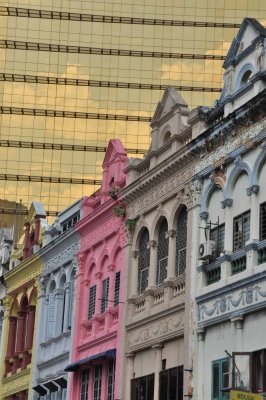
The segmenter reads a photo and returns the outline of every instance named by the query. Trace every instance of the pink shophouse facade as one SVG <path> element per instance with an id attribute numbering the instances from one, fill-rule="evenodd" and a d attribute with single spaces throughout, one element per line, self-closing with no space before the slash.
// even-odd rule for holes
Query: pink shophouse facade
<path id="1" fill-rule="evenodd" d="M 124 170 L 129 162 L 124 148 L 119 140 L 110 140 L 103 163 L 103 175 L 101 189 L 94 194 L 84 199 L 82 220 L 76 225 L 80 238 L 80 251 L 78 257 L 78 270 L 76 282 L 76 297 L 74 317 L 74 331 L 72 353 L 72 362 L 65 370 L 71 372 L 70 400 L 115 400 L 121 398 L 120 391 L 122 385 L 120 381 L 122 330 L 122 318 L 124 294 L 125 244 L 125 206 L 119 198 L 119 190 L 126 185 L 126 176 Z M 114 209 L 118 210 L 119 217 L 115 215 Z"/>

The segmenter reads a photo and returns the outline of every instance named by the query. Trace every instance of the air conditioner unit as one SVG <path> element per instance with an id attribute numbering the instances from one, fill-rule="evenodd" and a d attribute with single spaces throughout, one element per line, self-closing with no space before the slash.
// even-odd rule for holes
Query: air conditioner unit
<path id="1" fill-rule="evenodd" d="M 204 260 L 210 258 L 213 254 L 215 250 L 215 241 L 211 240 L 208 240 L 200 244 L 199 249 L 199 258 L 200 260 Z"/>
<path id="2" fill-rule="evenodd" d="M 223 373 L 222 378 L 223 389 L 224 391 L 231 390 L 233 387 L 233 373 L 231 372 L 225 372 L 227 373 Z M 236 372 L 235 375 L 235 383 L 234 387 L 238 389 L 240 389 L 240 376 L 238 372 Z"/>

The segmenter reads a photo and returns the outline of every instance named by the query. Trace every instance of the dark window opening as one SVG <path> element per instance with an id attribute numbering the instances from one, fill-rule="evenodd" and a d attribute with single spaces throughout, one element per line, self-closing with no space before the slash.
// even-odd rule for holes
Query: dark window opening
<path id="1" fill-rule="evenodd" d="M 108 306 L 109 287 L 109 278 L 106 278 L 102 283 L 102 290 L 101 307 L 101 313 L 104 313 Z"/>
<path id="2" fill-rule="evenodd" d="M 228 358 L 223 359 L 217 360 L 212 363 L 212 400 L 220 400 L 229 399 L 229 392 L 226 391 L 227 388 L 229 391 L 230 381 L 230 363 Z"/>
<path id="3" fill-rule="evenodd" d="M 266 202 L 260 205 L 260 239 L 261 241 L 266 239 Z"/>
<path id="4" fill-rule="evenodd" d="M 160 372 L 159 385 L 159 400 L 179 400 L 183 399 L 183 366 L 168 369 Z"/>
<path id="5" fill-rule="evenodd" d="M 250 236 L 250 211 L 248 211 L 234 218 L 233 225 L 233 251 L 236 251 L 240 249 L 245 246 L 246 242 L 249 240 Z"/>
<path id="6" fill-rule="evenodd" d="M 176 276 L 182 275 L 184 272 L 186 268 L 186 259 L 187 237 L 187 209 L 183 209 L 180 214 L 177 222 L 176 239 L 176 265 L 175 263 Z"/>
<path id="7" fill-rule="evenodd" d="M 148 285 L 148 280 L 150 261 L 150 249 L 148 249 L 149 235 L 148 231 L 146 228 L 142 233 L 140 239 L 139 249 L 138 270 L 138 294 L 140 294 L 144 292 Z"/>
<path id="8" fill-rule="evenodd" d="M 210 240 L 216 241 L 215 242 L 215 250 L 213 256 L 216 258 L 220 256 L 220 255 L 224 250 L 225 229 L 225 224 L 221 224 L 210 231 Z"/>
<path id="9" fill-rule="evenodd" d="M 115 277 L 115 281 L 114 298 L 114 306 L 117 306 L 119 304 L 120 296 L 120 271 L 118 272 L 116 272 Z"/>
<path id="10" fill-rule="evenodd" d="M 95 312 L 96 298 L 96 285 L 95 285 L 91 287 L 89 293 L 89 302 L 88 315 L 88 319 L 91 319 L 93 316 Z"/>
<path id="11" fill-rule="evenodd" d="M 168 229 L 168 225 L 166 219 L 164 219 L 161 224 L 159 230 L 158 242 L 157 259 L 157 265 L 156 284 L 159 285 L 163 283 L 167 276 L 168 253 L 168 239 L 166 239 L 166 234 Z"/>
<path id="12" fill-rule="evenodd" d="M 131 390 L 132 388 L 131 400 L 153 400 L 154 396 L 154 374 L 149 375 L 133 379 L 131 382 Z"/>

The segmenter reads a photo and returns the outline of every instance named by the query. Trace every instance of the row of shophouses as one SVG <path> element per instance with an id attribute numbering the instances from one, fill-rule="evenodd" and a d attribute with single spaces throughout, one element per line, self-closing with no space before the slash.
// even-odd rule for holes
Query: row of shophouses
<path id="1" fill-rule="evenodd" d="M 40 203 L 33 202 L 26 220 L 22 247 L 13 245 L 12 229 L 3 229 L 0 247 L 1 261 L 1 329 L 0 400 L 179 400 L 187 398 L 199 400 L 228 400 L 230 390 L 255 393 L 266 393 L 266 84 L 266 30 L 255 19 L 245 19 L 225 59 L 224 87 L 215 108 L 199 107 L 191 111 L 179 93 L 172 87 L 167 88 L 158 105 L 151 123 L 151 146 L 144 159 L 129 159 L 120 141 L 116 139 L 110 141 L 104 158 L 101 188 L 92 195 L 81 199 L 59 214 L 52 226 L 47 224 L 45 211 Z"/>

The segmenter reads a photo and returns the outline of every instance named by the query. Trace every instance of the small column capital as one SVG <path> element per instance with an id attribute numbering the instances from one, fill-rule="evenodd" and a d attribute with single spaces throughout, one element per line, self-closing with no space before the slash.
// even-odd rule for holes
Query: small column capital
<path id="1" fill-rule="evenodd" d="M 249 196 L 250 196 L 254 194 L 256 195 L 259 191 L 259 185 L 255 185 L 255 184 L 251 186 L 246 189 L 248 197 Z"/>
<path id="2" fill-rule="evenodd" d="M 197 331 L 198 339 L 199 343 L 201 341 L 205 341 L 205 336 L 206 332 L 205 328 L 198 328 Z"/>
<path id="3" fill-rule="evenodd" d="M 147 249 L 152 249 L 153 247 L 153 249 L 157 247 L 157 242 L 158 241 L 153 240 L 149 241 L 147 245 Z"/>
<path id="4" fill-rule="evenodd" d="M 176 238 L 176 230 L 172 230 L 174 229 L 167 231 L 165 235 L 165 237 L 166 239 L 171 238 Z"/>
<path id="5" fill-rule="evenodd" d="M 235 323 L 236 327 L 236 329 L 243 329 L 244 319 L 243 315 L 235 315 L 237 316 L 232 316 L 231 318 L 231 322 Z"/>
<path id="6" fill-rule="evenodd" d="M 139 257 L 139 251 L 132 251 L 132 256 L 135 260 L 136 259 Z"/>
<path id="7" fill-rule="evenodd" d="M 223 210 L 224 209 L 228 207 L 229 208 L 231 207 L 233 203 L 233 199 L 229 198 L 226 199 L 221 202 L 221 206 Z"/>
<path id="8" fill-rule="evenodd" d="M 202 213 L 201 211 L 199 215 L 201 219 L 201 220 L 205 220 L 206 221 L 208 219 L 209 215 L 210 214 L 206 211 L 202 211 Z"/>

